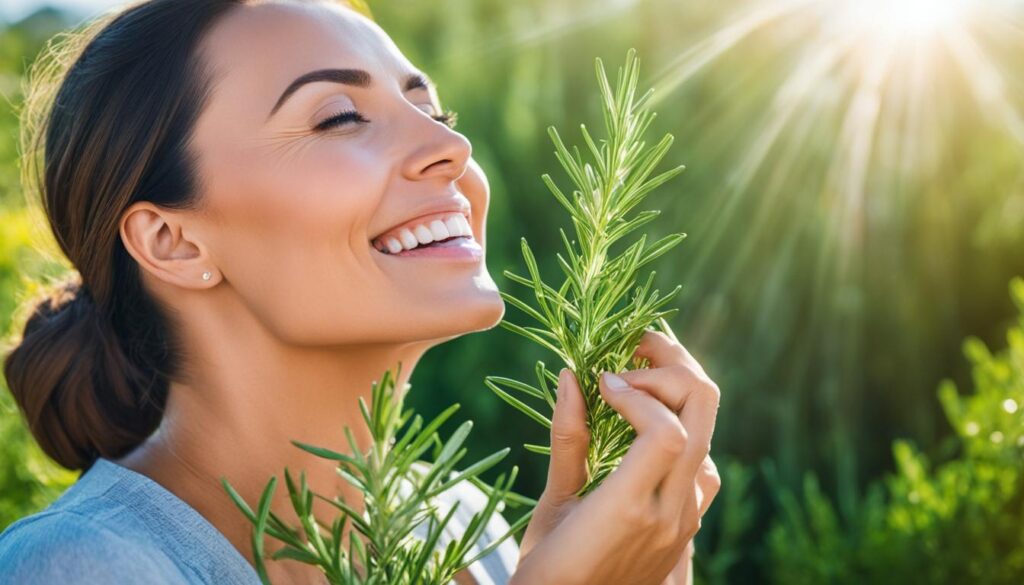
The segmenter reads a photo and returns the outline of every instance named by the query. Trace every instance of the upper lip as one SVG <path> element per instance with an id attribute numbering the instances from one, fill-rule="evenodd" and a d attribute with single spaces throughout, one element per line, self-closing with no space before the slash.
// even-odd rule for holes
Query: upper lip
<path id="1" fill-rule="evenodd" d="M 459 196 L 432 202 L 419 208 L 411 215 L 404 219 L 393 224 L 389 227 L 381 231 L 371 238 L 372 241 L 402 225 L 412 222 L 417 219 L 434 214 L 446 212 L 458 212 L 463 214 L 469 222 L 471 206 L 465 197 Z"/>

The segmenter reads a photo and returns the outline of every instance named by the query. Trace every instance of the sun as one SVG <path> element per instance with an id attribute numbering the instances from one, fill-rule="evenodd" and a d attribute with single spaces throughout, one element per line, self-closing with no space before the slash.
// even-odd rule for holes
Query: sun
<path id="1" fill-rule="evenodd" d="M 912 40 L 935 36 L 957 26 L 960 18 L 968 11 L 968 0 L 851 0 L 846 3 L 844 19 L 849 19 L 848 24 L 896 40 Z"/>

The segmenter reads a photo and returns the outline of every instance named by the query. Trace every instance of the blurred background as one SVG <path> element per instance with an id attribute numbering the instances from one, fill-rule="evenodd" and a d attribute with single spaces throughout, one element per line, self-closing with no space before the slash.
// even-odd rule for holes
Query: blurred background
<path id="1" fill-rule="evenodd" d="M 519 0 L 440 0 L 429 2 L 370 1 L 374 16 L 411 60 L 438 82 L 442 102 L 459 113 L 458 129 L 469 137 L 492 186 L 488 264 L 501 289 L 522 292 L 501 271 L 524 273 L 518 238 L 525 235 L 554 281 L 560 228 L 570 224 L 539 178 L 545 172 L 567 185 L 545 128 L 553 124 L 569 143 L 581 144 L 578 123 L 603 136 L 593 58 L 601 57 L 610 72 L 622 64 L 628 47 L 639 50 L 641 89 L 655 88 L 649 144 L 670 132 L 676 139 L 661 168 L 684 164 L 688 170 L 651 194 L 641 208 L 663 210 L 646 231 L 654 238 L 683 231 L 690 237 L 654 263 L 660 290 L 684 286 L 670 324 L 723 390 L 713 451 L 724 485 L 697 538 L 698 583 L 1021 583 L 1024 579 L 1024 331 L 1022 327 L 1024 251 L 1024 3 L 1016 0 Z M 431 351 L 413 374 L 410 404 L 426 416 L 459 401 L 462 417 L 475 420 L 473 458 L 511 445 L 505 464 L 522 467 L 517 491 L 537 497 L 544 482 L 547 458 L 522 449 L 522 442 L 546 443 L 547 431 L 500 400 L 482 384 L 487 374 L 530 380 L 538 358 L 557 372 L 556 358 L 503 328 L 458 338 Z M 36 252 L 17 176 L 16 144 L 22 73 L 48 38 L 117 3 L 5 1 L 0 12 L 0 327 L 16 330 L 18 302 L 39 275 L 63 270 Z M 43 507 L 76 478 L 48 462 L 34 446 L 7 391 L 0 392 L 0 527 Z M 523 324 L 527 318 L 510 306 L 505 318 Z"/>

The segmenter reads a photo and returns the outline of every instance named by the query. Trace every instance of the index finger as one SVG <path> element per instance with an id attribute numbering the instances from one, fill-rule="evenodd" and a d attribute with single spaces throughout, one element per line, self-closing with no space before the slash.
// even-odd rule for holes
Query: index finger
<path id="1" fill-rule="evenodd" d="M 663 332 L 648 329 L 641 338 L 633 356 L 646 358 L 654 367 L 661 367 L 675 365 L 685 365 L 706 376 L 706 374 L 700 364 L 678 340 L 674 334 L 670 335 Z"/>

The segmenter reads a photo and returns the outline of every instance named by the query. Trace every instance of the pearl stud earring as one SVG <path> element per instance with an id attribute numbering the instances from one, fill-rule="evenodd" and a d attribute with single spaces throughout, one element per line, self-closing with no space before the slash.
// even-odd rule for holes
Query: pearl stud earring
<path id="1" fill-rule="evenodd" d="M 207 271 L 202 274 L 202 278 L 204 281 L 208 281 L 212 278 L 212 273 L 208 271 Z"/>

